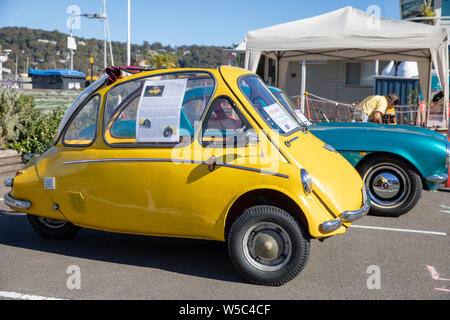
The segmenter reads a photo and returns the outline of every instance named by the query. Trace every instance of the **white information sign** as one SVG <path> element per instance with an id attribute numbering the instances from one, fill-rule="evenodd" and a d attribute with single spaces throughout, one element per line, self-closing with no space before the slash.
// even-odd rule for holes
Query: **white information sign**
<path id="1" fill-rule="evenodd" d="M 75 50 L 77 49 L 76 40 L 74 37 L 68 36 L 67 41 L 67 48 L 70 49 Z"/>
<path id="2" fill-rule="evenodd" d="M 146 81 L 141 96 L 137 111 L 136 132 L 136 142 L 145 142 L 178 143 L 180 136 L 180 122 L 181 110 L 186 88 L 187 79 L 175 79 L 173 80 L 154 80 Z"/>
<path id="3" fill-rule="evenodd" d="M 270 117 L 284 132 L 288 132 L 298 127 L 298 126 L 297 122 L 288 115 L 286 111 L 282 109 L 282 108 L 278 103 L 274 103 L 274 104 L 264 107 L 264 109 Z"/>

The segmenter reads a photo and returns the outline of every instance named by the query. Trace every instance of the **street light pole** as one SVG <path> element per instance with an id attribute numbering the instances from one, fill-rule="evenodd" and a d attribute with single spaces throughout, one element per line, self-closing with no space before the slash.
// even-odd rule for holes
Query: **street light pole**
<path id="1" fill-rule="evenodd" d="M 72 25 L 72 21 L 73 17 L 77 16 L 79 15 L 73 15 L 69 17 L 70 33 L 70 40 L 71 42 L 73 38 Z M 73 54 L 73 49 L 71 46 L 69 50 L 70 52 L 70 70 L 73 70 L 73 58 L 74 52 Z"/>
<path id="2" fill-rule="evenodd" d="M 107 34 L 106 25 L 106 21 L 104 21 L 104 69 L 108 68 L 107 67 Z M 103 13 L 106 17 L 106 0 L 103 0 L 103 3 L 104 9 Z"/>
<path id="3" fill-rule="evenodd" d="M 70 38 L 73 39 L 72 30 L 72 19 L 75 17 L 85 17 L 89 19 L 93 19 L 102 20 L 104 21 L 104 65 L 106 70 L 107 64 L 107 33 L 106 35 L 107 30 L 106 23 L 107 23 L 106 8 L 106 0 L 104 0 L 104 13 L 82 14 L 77 14 L 70 16 L 69 24 L 70 26 Z M 70 69 L 73 70 L 73 48 L 70 48 Z M 109 36 L 110 45 L 111 57 L 112 62 L 113 64 L 113 60 L 111 43 L 110 34 Z M 109 25 L 108 27 L 108 33 L 109 31 Z"/>
<path id="4" fill-rule="evenodd" d="M 127 0 L 127 4 L 128 8 L 127 12 L 128 16 L 128 29 L 127 46 L 127 65 L 130 66 L 131 62 L 131 47 L 130 43 L 131 39 L 130 22 L 130 0 Z"/>

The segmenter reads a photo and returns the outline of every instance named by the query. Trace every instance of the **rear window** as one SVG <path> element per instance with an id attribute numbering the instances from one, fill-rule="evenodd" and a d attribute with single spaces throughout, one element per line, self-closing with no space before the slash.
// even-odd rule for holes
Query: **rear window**
<path id="1" fill-rule="evenodd" d="M 82 92 L 73 102 L 66 112 L 64 116 L 59 125 L 55 138 L 55 144 L 59 138 L 64 128 L 69 120 L 72 116 L 77 110 L 80 105 L 85 102 L 87 98 L 104 84 L 106 79 L 110 76 L 104 75 L 99 79 L 94 82 L 89 86 L 85 89 Z"/>

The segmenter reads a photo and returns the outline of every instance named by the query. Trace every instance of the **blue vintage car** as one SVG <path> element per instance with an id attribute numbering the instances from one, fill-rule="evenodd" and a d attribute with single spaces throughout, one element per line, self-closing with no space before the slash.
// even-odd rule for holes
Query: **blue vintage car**
<path id="1" fill-rule="evenodd" d="M 371 213 L 382 215 L 398 216 L 407 212 L 413 208 L 420 199 L 422 190 L 436 190 L 448 177 L 450 162 L 450 144 L 445 136 L 428 129 L 410 126 L 392 125 L 383 125 L 371 123 L 337 122 L 326 122 L 313 124 L 305 118 L 283 90 L 276 88 L 271 88 L 272 93 L 279 99 L 282 104 L 296 114 L 314 135 L 334 148 L 341 154 L 357 169 L 367 186 L 372 203 Z"/>

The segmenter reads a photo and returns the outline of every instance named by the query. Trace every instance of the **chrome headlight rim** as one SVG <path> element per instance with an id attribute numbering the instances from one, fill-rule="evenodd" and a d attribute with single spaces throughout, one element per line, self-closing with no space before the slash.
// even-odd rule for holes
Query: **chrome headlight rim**
<path id="1" fill-rule="evenodd" d="M 301 180 L 304 192 L 306 193 L 304 194 L 310 194 L 312 191 L 313 183 L 311 175 L 308 173 L 306 169 L 301 169 Z"/>

